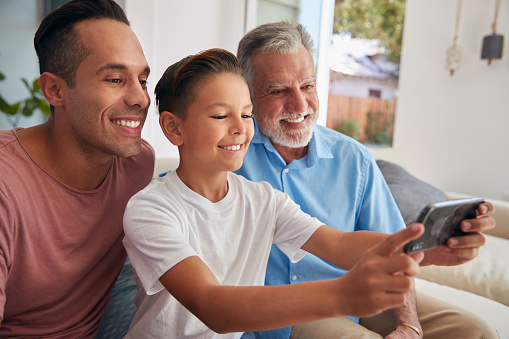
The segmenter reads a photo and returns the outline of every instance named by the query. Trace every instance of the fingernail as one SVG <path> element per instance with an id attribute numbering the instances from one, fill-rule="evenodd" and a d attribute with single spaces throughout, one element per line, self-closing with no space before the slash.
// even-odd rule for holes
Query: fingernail
<path id="1" fill-rule="evenodd" d="M 410 227 L 412 231 L 412 232 L 416 232 L 420 229 L 420 225 L 418 224 L 413 224 L 411 225 L 410 226 Z"/>
<path id="2" fill-rule="evenodd" d="M 454 239 L 450 239 L 449 241 L 449 245 L 454 247 L 454 246 L 458 245 L 458 240 Z"/>
<path id="3" fill-rule="evenodd" d="M 469 230 L 470 230 L 472 226 L 471 223 L 467 222 L 464 222 L 463 225 L 463 229 L 464 231 Z"/>
<path id="4" fill-rule="evenodd" d="M 484 205 L 481 205 L 480 208 L 481 213 L 483 214 L 487 212 L 488 212 L 488 207 Z"/>

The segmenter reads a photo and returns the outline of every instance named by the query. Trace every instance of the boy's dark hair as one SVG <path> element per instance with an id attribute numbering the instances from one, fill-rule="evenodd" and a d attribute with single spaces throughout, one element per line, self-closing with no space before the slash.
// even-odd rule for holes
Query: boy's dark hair
<path id="1" fill-rule="evenodd" d="M 49 72 L 54 74 L 62 78 L 71 89 L 75 86 L 75 82 L 76 70 L 89 53 L 82 42 L 78 33 L 75 28 L 76 23 L 89 19 L 109 19 L 124 23 L 131 26 L 122 8 L 114 0 L 73 0 L 58 8 L 46 16 L 42 21 L 34 37 L 34 46 L 39 59 L 39 65 L 40 73 Z"/>
<path id="2" fill-rule="evenodd" d="M 235 55 L 228 51 L 221 49 L 210 49 L 194 55 L 188 56 L 168 67 L 155 87 L 155 102 L 158 107 L 159 112 L 168 111 L 185 120 L 187 113 L 187 109 L 194 99 L 194 91 L 199 81 L 211 76 L 223 73 L 229 73 L 237 75 L 243 79 L 241 66 Z"/>

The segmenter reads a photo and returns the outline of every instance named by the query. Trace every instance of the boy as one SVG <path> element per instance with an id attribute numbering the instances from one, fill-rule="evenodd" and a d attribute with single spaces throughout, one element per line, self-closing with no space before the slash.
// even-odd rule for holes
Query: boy
<path id="1" fill-rule="evenodd" d="M 266 183 L 254 183 L 232 173 L 242 165 L 243 158 L 253 134 L 252 107 L 248 88 L 236 57 L 228 51 L 213 49 L 185 58 L 168 68 L 156 86 L 155 92 L 160 114 L 160 125 L 166 137 L 179 148 L 180 164 L 176 170 L 154 181 L 130 200 L 124 216 L 125 246 L 135 269 L 138 288 L 136 300 L 138 309 L 126 338 L 152 337 L 156 338 L 207 337 L 221 336 L 214 333 L 229 333 L 220 337 L 240 339 L 242 332 L 271 329 L 341 315 L 368 316 L 402 304 L 406 294 L 413 286 L 412 279 L 417 273 L 422 254 L 412 257 L 401 254 L 400 248 L 408 241 L 419 236 L 423 231 L 421 225 L 415 225 L 391 236 L 374 232 L 341 232 L 328 227 L 306 214 L 285 194 L 273 189 Z M 262 286 L 271 245 L 276 244 L 291 260 L 297 261 L 309 252 L 350 271 L 343 278 L 280 286 Z"/>

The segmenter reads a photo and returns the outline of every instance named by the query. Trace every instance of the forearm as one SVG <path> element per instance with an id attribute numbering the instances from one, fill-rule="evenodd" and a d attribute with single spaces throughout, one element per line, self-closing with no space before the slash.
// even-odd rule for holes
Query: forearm
<path id="1" fill-rule="evenodd" d="M 253 287 L 216 286 L 209 289 L 204 294 L 207 301 L 201 302 L 195 310 L 190 310 L 211 329 L 219 333 L 255 331 L 260 331 L 284 327 L 329 317 L 346 315 L 338 312 L 338 293 L 333 291 L 338 289 L 333 280 L 294 284 L 290 285 Z"/>
<path id="2" fill-rule="evenodd" d="M 394 325 L 395 327 L 402 323 L 407 323 L 412 325 L 418 328 L 422 334 L 422 329 L 420 324 L 417 311 L 416 296 L 415 288 L 409 292 L 407 296 L 406 303 L 402 306 L 398 308 L 393 309 L 393 313 Z"/>
<path id="3" fill-rule="evenodd" d="M 355 264 L 366 251 L 388 237 L 388 235 L 383 233 L 368 231 L 342 232 L 324 225 L 317 230 L 301 248 L 315 255 L 326 261 L 335 265 L 343 269 L 348 270 Z"/>

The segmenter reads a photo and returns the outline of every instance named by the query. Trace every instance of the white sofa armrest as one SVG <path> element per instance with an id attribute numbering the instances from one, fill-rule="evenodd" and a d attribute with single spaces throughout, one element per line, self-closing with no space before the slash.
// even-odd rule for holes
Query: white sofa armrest
<path id="1" fill-rule="evenodd" d="M 418 277 L 429 281 L 467 291 L 489 298 L 505 305 L 509 306 L 509 272 L 506 259 L 509 257 L 509 239 L 488 235 L 486 235 L 486 244 L 480 249 L 478 257 L 471 261 L 462 265 L 456 266 L 431 266 L 421 267 Z"/>
<path id="2" fill-rule="evenodd" d="M 177 168 L 179 163 L 179 159 L 177 158 L 156 158 L 155 162 L 154 171 L 153 177 L 155 178 L 159 177 L 159 175 L 165 172 L 173 170 Z"/>

